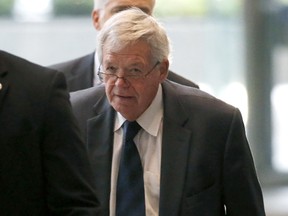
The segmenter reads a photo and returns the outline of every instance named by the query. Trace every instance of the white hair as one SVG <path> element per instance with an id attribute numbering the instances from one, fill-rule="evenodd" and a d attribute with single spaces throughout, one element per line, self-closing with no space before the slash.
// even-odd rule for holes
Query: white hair
<path id="1" fill-rule="evenodd" d="M 103 58 L 102 53 L 104 44 L 108 45 L 108 49 L 112 48 L 115 49 L 120 49 L 125 47 L 130 44 L 140 41 L 145 41 L 149 45 L 151 52 L 152 58 L 160 62 L 170 57 L 170 46 L 169 39 L 165 30 L 157 20 L 153 17 L 145 13 L 137 8 L 131 8 L 116 14 L 106 21 L 103 27 L 99 32 L 97 36 L 97 54 L 101 63 Z"/>

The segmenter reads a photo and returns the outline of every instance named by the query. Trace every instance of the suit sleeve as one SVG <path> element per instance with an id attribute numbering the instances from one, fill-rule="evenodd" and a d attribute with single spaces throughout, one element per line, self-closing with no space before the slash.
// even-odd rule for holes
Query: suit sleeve
<path id="1" fill-rule="evenodd" d="M 223 185 L 224 189 L 224 199 L 226 206 L 227 215 L 232 216 L 241 216 L 246 215 L 261 216 L 265 216 L 262 193 L 257 177 L 252 157 L 248 143 L 246 138 L 245 131 L 241 115 L 238 109 L 236 109 L 231 125 L 229 134 L 226 146 L 224 158 L 224 181 Z"/>
<path id="2" fill-rule="evenodd" d="M 65 81 L 63 74 L 57 73 L 53 78 L 49 88 L 47 88 L 47 100 L 44 129 L 43 134 L 43 165 L 45 174 L 48 209 L 51 210 L 52 215 L 65 215 L 74 216 L 97 215 L 99 204 L 95 195 L 94 186 L 94 181 L 92 177 L 92 172 L 85 147 L 83 142 L 75 119 L 71 107 Z"/>

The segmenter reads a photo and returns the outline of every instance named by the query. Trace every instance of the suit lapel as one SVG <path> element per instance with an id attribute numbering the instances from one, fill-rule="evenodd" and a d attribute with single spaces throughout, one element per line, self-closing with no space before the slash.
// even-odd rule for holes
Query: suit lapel
<path id="1" fill-rule="evenodd" d="M 191 132 L 185 128 L 185 123 L 189 120 L 185 113 L 181 108 L 180 104 L 174 106 L 177 103 L 179 103 L 178 96 L 174 95 L 173 91 L 164 84 L 163 86 L 164 100 L 164 116 L 163 129 L 162 152 L 161 167 L 160 198 L 159 215 L 162 216 L 170 215 L 171 216 L 175 216 L 179 215 L 180 210 L 182 203 L 183 191 L 185 180 L 185 176 L 188 157 L 189 147 L 189 141 L 191 137 Z M 169 97 L 164 96 L 169 94 Z M 172 107 L 171 104 L 174 104 Z"/>
<path id="2" fill-rule="evenodd" d="M 166 120 L 163 132 L 162 154 L 161 169 L 160 197 L 159 216 L 171 215 L 170 216 L 178 215 L 182 200 L 182 193 L 184 185 L 186 169 L 189 144 L 189 140 L 191 135 L 188 131 L 176 125 L 174 121 Z"/>
<path id="3" fill-rule="evenodd" d="M 94 110 L 96 115 L 96 116 L 88 120 L 87 125 L 87 139 L 89 156 L 91 160 L 95 175 L 96 179 L 96 192 L 104 211 L 107 212 L 103 215 L 108 215 L 109 209 L 110 188 L 111 176 L 111 167 L 112 159 L 113 143 L 114 111 L 109 105 L 105 98 L 103 105 L 100 105 L 100 110 Z"/>

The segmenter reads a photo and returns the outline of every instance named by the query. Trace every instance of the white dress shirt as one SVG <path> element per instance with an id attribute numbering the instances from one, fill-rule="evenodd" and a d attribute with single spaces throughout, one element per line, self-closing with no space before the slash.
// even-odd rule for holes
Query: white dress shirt
<path id="1" fill-rule="evenodd" d="M 145 198 L 146 216 L 158 216 L 159 208 L 160 180 L 161 154 L 162 136 L 163 110 L 162 87 L 159 85 L 158 91 L 152 103 L 148 108 L 137 120 L 138 123 L 142 128 L 134 138 L 135 143 L 139 152 L 144 172 L 143 174 L 145 193 Z M 123 132 L 121 127 L 126 119 L 118 112 L 115 119 L 114 134 L 114 140 L 112 164 L 111 183 L 110 206 L 110 216 L 115 216 L 116 196 L 117 181 L 122 144 Z"/>

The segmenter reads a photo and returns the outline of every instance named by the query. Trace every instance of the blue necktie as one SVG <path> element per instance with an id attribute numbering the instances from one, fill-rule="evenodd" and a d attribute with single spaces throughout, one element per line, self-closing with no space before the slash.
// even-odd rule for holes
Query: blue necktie
<path id="1" fill-rule="evenodd" d="M 120 161 L 119 171 L 118 176 L 116 198 L 116 216 L 145 216 L 145 198 L 144 191 L 143 170 L 139 154 L 136 146 L 133 139 L 139 131 L 141 127 L 136 121 L 133 122 L 125 121 L 123 125 L 124 125 L 124 135 L 122 151 Z"/>

